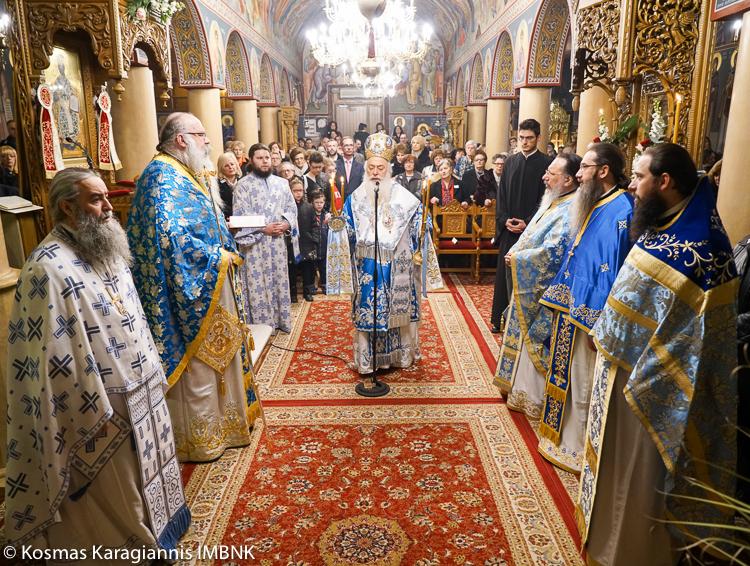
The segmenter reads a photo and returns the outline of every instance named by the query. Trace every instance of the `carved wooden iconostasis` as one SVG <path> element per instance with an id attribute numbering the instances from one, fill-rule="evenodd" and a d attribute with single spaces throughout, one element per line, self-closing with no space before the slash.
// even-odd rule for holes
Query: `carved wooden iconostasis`
<path id="1" fill-rule="evenodd" d="M 127 78 L 132 62 L 138 63 L 135 49 L 138 45 L 143 53 L 148 52 L 148 66 L 154 70 L 160 98 L 168 98 L 171 87 L 168 28 L 151 17 L 136 21 L 126 14 L 126 0 L 96 0 L 85 2 L 65 2 L 34 0 L 9 0 L 8 7 L 13 23 L 10 43 L 18 124 L 19 152 L 25 165 L 21 170 L 20 189 L 21 195 L 46 209 L 36 218 L 38 237 L 42 239 L 51 227 L 47 210 L 49 182 L 56 170 L 73 166 L 87 166 L 86 154 L 77 144 L 84 147 L 90 155 L 94 166 L 113 192 L 117 190 L 114 174 L 115 163 L 107 164 L 109 143 L 98 144 L 97 108 L 93 103 L 105 84 L 111 103 L 116 104 L 117 98 L 127 87 Z M 44 160 L 45 153 L 42 138 L 42 125 L 50 132 L 52 122 L 57 133 L 58 157 L 50 172 Z M 48 97 L 39 88 L 42 83 L 49 86 Z M 117 129 L 117 123 L 108 122 L 112 130 Z M 48 105 L 46 117 L 42 109 Z"/>
<path id="2" fill-rule="evenodd" d="M 710 20 L 711 3 L 694 0 L 605 0 L 578 10 L 576 14 L 576 44 L 574 48 L 572 91 L 575 96 L 597 85 L 609 95 L 614 117 L 613 132 L 629 118 L 638 117 L 638 130 L 629 137 L 625 148 L 630 159 L 634 155 L 636 144 L 647 135 L 654 111 L 654 102 L 658 100 L 663 118 L 666 123 L 665 141 L 674 140 L 686 146 L 696 161 L 701 161 L 707 121 L 709 68 L 711 61 L 712 36 L 715 25 Z"/>

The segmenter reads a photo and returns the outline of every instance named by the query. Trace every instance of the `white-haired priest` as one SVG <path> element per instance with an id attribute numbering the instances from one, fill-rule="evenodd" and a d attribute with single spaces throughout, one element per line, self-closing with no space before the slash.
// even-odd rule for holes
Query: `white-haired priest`
<path id="1" fill-rule="evenodd" d="M 393 140 L 382 132 L 368 136 L 365 146 L 365 180 L 346 200 L 339 217 L 335 195 L 332 201 L 334 217 L 330 225 L 327 262 L 328 266 L 327 294 L 353 294 L 352 316 L 354 327 L 353 353 L 355 370 L 364 375 L 373 372 L 373 332 L 375 332 L 376 369 L 410 367 L 419 357 L 418 324 L 421 312 L 421 295 L 428 290 L 442 287 L 442 281 L 423 206 L 419 199 L 391 178 L 389 167 L 394 149 Z M 376 194 L 377 198 L 377 233 L 379 245 L 375 246 Z"/>
<path id="2" fill-rule="evenodd" d="M 7 370 L 8 426 L 5 532 L 7 543 L 32 549 L 68 551 L 67 557 L 89 564 L 103 563 L 91 556 L 94 545 L 101 548 L 104 557 L 112 550 L 142 552 L 141 556 L 167 557 L 190 524 L 190 514 L 184 497 L 170 418 L 163 392 L 165 374 L 128 267 L 131 260 L 126 234 L 113 216 L 105 184 L 94 171 L 70 167 L 56 174 L 49 192 L 50 212 L 56 226 L 25 262 L 18 281 L 9 327 Z"/>

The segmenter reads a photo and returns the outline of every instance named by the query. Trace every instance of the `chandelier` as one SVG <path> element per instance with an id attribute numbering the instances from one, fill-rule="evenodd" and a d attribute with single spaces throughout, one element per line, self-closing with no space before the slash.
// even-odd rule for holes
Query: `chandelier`
<path id="1" fill-rule="evenodd" d="M 421 59 L 427 51 L 432 34 L 432 27 L 425 23 L 419 31 L 415 18 L 416 12 L 413 0 L 407 5 L 401 0 L 325 0 L 324 12 L 331 25 L 323 23 L 316 29 L 308 30 L 307 35 L 313 55 L 320 65 L 336 66 L 348 61 L 355 70 L 366 61 L 374 59 L 367 68 L 381 68 L 416 59 Z"/>
<path id="2" fill-rule="evenodd" d="M 424 23 L 419 30 L 415 20 L 416 10 L 414 6 L 414 0 L 411 0 L 408 6 L 400 0 L 388 0 L 382 15 L 374 18 L 371 24 L 374 35 L 377 55 L 393 61 L 408 61 L 422 58 L 428 49 L 433 30 L 429 24 Z"/>
<path id="3" fill-rule="evenodd" d="M 369 58 L 360 62 L 355 66 L 350 75 L 350 81 L 363 90 L 364 96 L 368 98 L 375 98 L 390 97 L 395 95 L 395 88 L 400 80 L 400 75 L 403 70 L 403 64 L 398 64 L 395 68 L 392 63 L 384 59 Z"/>
<path id="4" fill-rule="evenodd" d="M 311 53 L 321 66 L 337 66 L 348 61 L 353 65 L 367 55 L 369 42 L 369 23 L 351 0 L 327 0 L 324 11 L 330 22 L 330 26 L 323 22 L 315 29 L 308 30 L 306 35 L 311 47 Z"/>

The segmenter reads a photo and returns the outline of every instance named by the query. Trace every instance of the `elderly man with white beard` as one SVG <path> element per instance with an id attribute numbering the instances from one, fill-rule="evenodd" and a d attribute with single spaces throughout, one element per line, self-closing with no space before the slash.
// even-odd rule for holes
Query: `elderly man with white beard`
<path id="1" fill-rule="evenodd" d="M 30 256 L 21 271 L 9 324 L 7 369 L 8 435 L 5 530 L 8 543 L 46 550 L 60 549 L 88 551 L 83 563 L 96 563 L 89 553 L 95 544 L 107 549 L 130 549 L 166 559 L 192 521 L 184 497 L 169 415 L 163 393 L 165 376 L 128 267 L 131 258 L 125 233 L 113 217 L 105 183 L 91 169 L 71 168 L 59 172 L 52 182 L 48 198 L 55 227 Z"/>
<path id="2" fill-rule="evenodd" d="M 565 257 L 565 252 L 570 241 L 568 212 L 578 186 L 576 176 L 582 159 L 574 154 L 558 155 L 548 167 L 543 177 L 546 189 L 538 210 L 519 239 L 504 258 L 512 277 L 512 293 L 500 355 L 497 366 L 495 383 L 507 397 L 507 408 L 523 412 L 535 421 L 540 417 L 550 354 L 549 344 L 552 332 L 553 311 L 540 305 L 539 300 L 558 271 Z"/>
<path id="3" fill-rule="evenodd" d="M 374 368 L 409 367 L 420 357 L 417 329 L 421 311 L 420 293 L 443 286 L 429 229 L 422 228 L 427 222 L 419 199 L 391 179 L 389 166 L 393 153 L 394 141 L 382 132 L 368 136 L 365 146 L 365 180 L 346 200 L 343 208 L 340 228 L 333 220 L 329 232 L 327 294 L 353 294 L 354 352 L 354 367 L 361 374 L 370 374 Z M 375 191 L 378 187 L 377 229 L 379 245 L 375 249 Z M 377 272 L 377 317 L 374 321 L 373 311 L 375 290 L 374 279 Z M 376 355 L 374 365 L 372 332 L 376 333 Z M 423 260 L 414 261 L 417 251 Z M 343 239 L 348 240 L 348 246 L 343 244 Z"/>
<path id="4" fill-rule="evenodd" d="M 250 441 L 250 428 L 260 408 L 253 391 L 249 352 L 247 351 L 237 268 L 242 262 L 219 208 L 220 199 L 215 179 L 207 173 L 212 168 L 209 141 L 202 123 L 193 114 L 175 113 L 168 117 L 160 133 L 159 153 L 146 167 L 139 179 L 128 221 L 128 233 L 134 258 L 133 276 L 167 376 L 169 389 L 167 399 L 174 426 L 178 457 L 182 461 L 208 461 L 218 458 L 227 448 L 247 445 Z"/>

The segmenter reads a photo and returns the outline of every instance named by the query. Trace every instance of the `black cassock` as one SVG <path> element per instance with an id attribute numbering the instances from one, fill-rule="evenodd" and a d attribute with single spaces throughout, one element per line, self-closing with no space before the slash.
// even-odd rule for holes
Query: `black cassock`
<path id="1" fill-rule="evenodd" d="M 492 309 L 491 322 L 494 326 L 499 327 L 502 314 L 508 306 L 511 290 L 506 279 L 506 269 L 504 257 L 521 236 L 507 230 L 505 226 L 506 221 L 511 218 L 523 219 L 527 226 L 537 209 L 545 190 L 542 178 L 551 160 L 546 154 L 537 151 L 527 158 L 520 152 L 509 157 L 506 161 L 497 192 L 496 217 L 496 236 L 495 243 L 499 250 Z"/>

